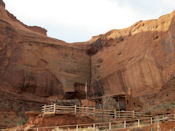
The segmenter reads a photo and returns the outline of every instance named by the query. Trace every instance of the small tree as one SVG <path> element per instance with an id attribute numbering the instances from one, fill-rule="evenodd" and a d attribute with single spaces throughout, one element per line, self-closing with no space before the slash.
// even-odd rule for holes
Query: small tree
<path id="1" fill-rule="evenodd" d="M 27 120 L 27 118 L 19 116 L 21 117 L 18 118 L 17 125 L 18 126 L 22 126 L 26 124 Z"/>
<path id="2" fill-rule="evenodd" d="M 110 97 L 105 97 L 102 99 L 103 109 L 106 110 L 112 110 L 116 109 L 116 103 L 117 103 L 115 99 L 114 98 L 109 96 Z"/>

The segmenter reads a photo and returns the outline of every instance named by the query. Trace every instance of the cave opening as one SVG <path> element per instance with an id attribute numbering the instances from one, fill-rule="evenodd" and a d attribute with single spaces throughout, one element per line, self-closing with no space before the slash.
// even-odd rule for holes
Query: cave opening
<path id="1" fill-rule="evenodd" d="M 77 92 L 66 92 L 63 98 L 64 99 L 66 100 L 79 99 L 77 96 Z"/>
<path id="2" fill-rule="evenodd" d="M 70 92 L 65 92 L 65 94 L 63 98 L 64 99 L 81 99 L 79 100 L 84 99 L 86 98 L 85 89 L 85 84 L 77 82 L 75 82 L 73 86 L 74 87 L 74 91 Z"/>

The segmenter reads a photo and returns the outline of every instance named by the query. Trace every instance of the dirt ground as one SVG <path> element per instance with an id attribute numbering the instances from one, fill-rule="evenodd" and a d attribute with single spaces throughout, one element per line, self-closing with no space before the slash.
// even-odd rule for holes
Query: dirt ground
<path id="1" fill-rule="evenodd" d="M 94 121 L 94 120 L 86 116 L 82 117 L 83 116 L 77 116 L 70 114 L 64 114 L 64 115 L 48 116 L 43 117 L 39 116 L 31 118 L 30 119 L 27 123 L 26 125 L 32 125 L 36 127 L 42 127 L 53 126 L 68 125 L 74 125 L 78 124 L 93 123 Z"/>

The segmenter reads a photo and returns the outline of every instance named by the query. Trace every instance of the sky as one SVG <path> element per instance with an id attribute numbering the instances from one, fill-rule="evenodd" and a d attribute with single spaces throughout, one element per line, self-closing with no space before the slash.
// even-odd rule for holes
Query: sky
<path id="1" fill-rule="evenodd" d="M 16 16 L 19 20 L 28 25 L 33 26 L 35 25 L 43 27 L 48 30 L 47 34 L 51 37 L 66 41 L 67 42 L 78 42 L 85 41 L 89 40 L 92 36 L 94 36 L 105 33 L 113 29 L 119 29 L 126 28 L 137 22 L 137 21 L 151 19 L 155 19 L 162 15 L 170 13 L 175 9 L 175 0 L 3 0 L 6 4 L 6 9 Z"/>

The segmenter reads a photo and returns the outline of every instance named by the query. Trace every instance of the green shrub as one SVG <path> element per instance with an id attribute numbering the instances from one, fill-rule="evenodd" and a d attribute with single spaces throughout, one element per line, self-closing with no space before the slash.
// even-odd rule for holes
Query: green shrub
<path id="1" fill-rule="evenodd" d="M 175 108 L 175 105 L 172 101 L 170 104 L 171 107 Z"/>
<path id="2" fill-rule="evenodd" d="M 27 118 L 23 117 L 19 117 L 17 122 L 17 126 L 21 126 L 26 124 L 27 120 Z"/>

